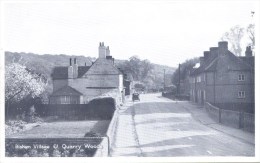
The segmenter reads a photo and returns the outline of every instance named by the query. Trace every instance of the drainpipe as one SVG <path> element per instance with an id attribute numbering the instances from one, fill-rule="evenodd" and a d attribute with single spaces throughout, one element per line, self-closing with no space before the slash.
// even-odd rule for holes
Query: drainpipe
<path id="1" fill-rule="evenodd" d="M 214 90 L 214 106 L 216 107 L 215 103 L 216 105 L 216 92 L 215 94 L 216 89 L 215 86 L 216 88 L 215 83 L 216 77 L 216 73 L 214 70 L 214 83 L 213 81 L 214 85 L 214 88 L 213 86 Z M 219 123 L 221 123 L 221 108 L 219 108 L 218 119 Z"/>
<path id="2" fill-rule="evenodd" d="M 215 78 L 216 80 L 215 76 L 216 74 L 214 70 L 214 77 L 213 84 L 213 88 L 214 100 L 214 106 L 215 104 Z"/>
<path id="3" fill-rule="evenodd" d="M 194 98 L 195 96 L 195 102 L 196 104 L 198 99 L 197 94 L 197 86 L 196 88 L 197 82 L 197 76 L 195 74 L 195 81 L 194 86 L 195 84 L 195 90 L 194 88 L 195 92 L 194 91 L 195 95 Z"/>

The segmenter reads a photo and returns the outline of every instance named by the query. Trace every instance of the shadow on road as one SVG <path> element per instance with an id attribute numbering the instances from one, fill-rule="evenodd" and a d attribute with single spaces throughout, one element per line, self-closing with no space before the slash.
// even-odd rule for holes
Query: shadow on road
<path id="1" fill-rule="evenodd" d="M 141 103 L 137 103 L 134 105 L 133 106 L 135 110 L 135 114 L 142 114 L 159 113 L 187 113 L 186 110 L 175 105 L 173 104 L 175 103 L 163 102 L 148 102 L 150 103 L 145 103 L 145 105 L 144 105 Z"/>

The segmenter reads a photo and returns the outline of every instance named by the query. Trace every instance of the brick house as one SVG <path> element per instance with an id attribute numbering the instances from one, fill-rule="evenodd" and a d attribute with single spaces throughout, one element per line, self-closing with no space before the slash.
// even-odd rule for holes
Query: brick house
<path id="1" fill-rule="evenodd" d="M 73 63 L 70 57 L 69 65 L 64 67 L 55 67 L 52 74 L 53 84 L 53 92 L 48 101 L 52 104 L 81 104 L 88 103 L 89 100 L 94 97 L 99 96 L 106 94 L 112 94 L 121 96 L 121 99 L 123 99 L 125 89 L 123 85 L 123 74 L 114 64 L 114 58 L 110 55 L 110 51 L 108 46 L 104 46 L 104 43 L 100 43 L 99 48 L 99 56 L 94 63 L 90 66 L 79 66 L 75 57 Z"/>
<path id="2" fill-rule="evenodd" d="M 189 81 L 190 79 L 190 100 L 197 103 L 203 105 L 208 102 L 223 109 L 228 109 L 237 110 L 244 109 L 250 110 L 250 112 L 254 110 L 254 57 L 252 54 L 251 47 L 247 47 L 245 54 L 245 56 L 238 57 L 236 56 L 228 50 L 228 43 L 224 41 L 218 43 L 218 47 L 211 47 L 209 51 L 205 51 L 203 57 L 200 57 L 200 66 L 192 71 L 191 70 Z"/>

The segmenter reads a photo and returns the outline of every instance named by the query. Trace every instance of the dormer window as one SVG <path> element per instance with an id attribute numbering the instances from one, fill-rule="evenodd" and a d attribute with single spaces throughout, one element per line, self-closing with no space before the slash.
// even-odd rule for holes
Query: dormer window
<path id="1" fill-rule="evenodd" d="M 243 74 L 239 74 L 238 79 L 238 81 L 244 81 L 245 79 L 245 75 Z"/>

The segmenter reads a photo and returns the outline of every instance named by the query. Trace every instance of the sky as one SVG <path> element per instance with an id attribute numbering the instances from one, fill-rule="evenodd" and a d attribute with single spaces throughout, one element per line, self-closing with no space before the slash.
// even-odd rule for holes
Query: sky
<path id="1" fill-rule="evenodd" d="M 250 0 L 238 1 L 234 0 L 230 1 L 213 0 L 207 1 L 190 1 L 186 0 L 182 1 L 173 0 L 149 1 L 144 0 L 136 1 L 110 1 L 89 1 L 85 2 L 79 1 L 74 2 L 64 1 L 34 3 L 30 1 L 26 3 L 4 3 L 4 26 L 4 50 L 15 52 L 30 52 L 38 54 L 57 54 L 78 55 L 98 57 L 98 50 L 99 42 L 104 42 L 106 46 L 110 47 L 111 55 L 116 59 L 127 59 L 134 55 L 138 55 L 142 59 L 147 59 L 154 63 L 176 67 L 180 63 L 191 58 L 202 56 L 204 51 L 208 50 L 210 47 L 217 46 L 223 33 L 227 32 L 233 26 L 238 25 L 245 27 L 256 20 L 251 16 L 251 11 L 255 11 L 258 15 L 259 2 Z"/>

